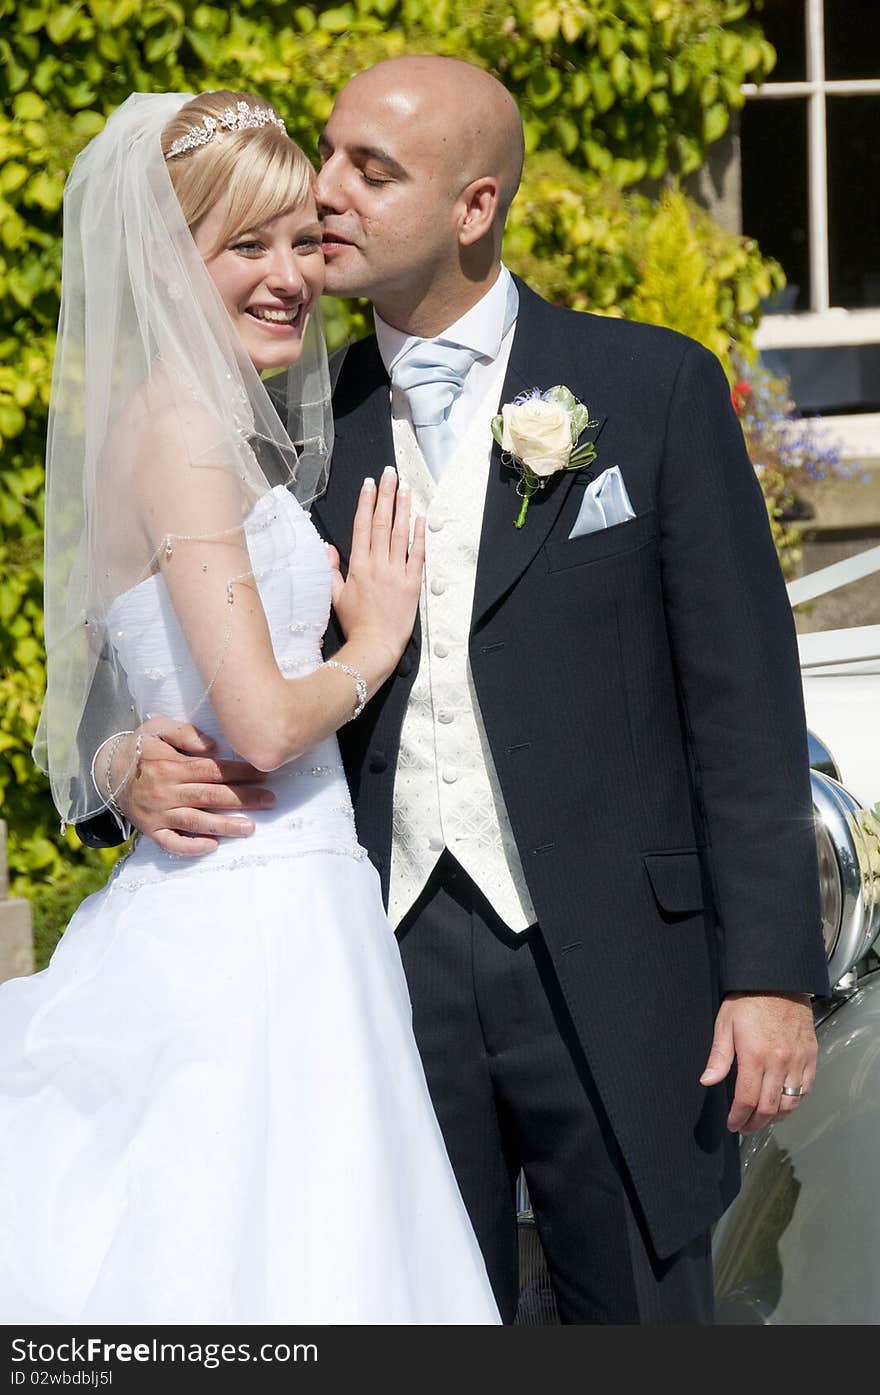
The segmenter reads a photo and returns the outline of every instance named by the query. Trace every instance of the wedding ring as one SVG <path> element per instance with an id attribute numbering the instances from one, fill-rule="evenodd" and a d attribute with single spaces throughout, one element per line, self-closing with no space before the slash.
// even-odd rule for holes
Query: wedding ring
<path id="1" fill-rule="evenodd" d="M 800 1097 L 804 1094 L 803 1086 L 792 1086 L 784 1085 L 781 1092 L 783 1096 L 792 1097 Z"/>

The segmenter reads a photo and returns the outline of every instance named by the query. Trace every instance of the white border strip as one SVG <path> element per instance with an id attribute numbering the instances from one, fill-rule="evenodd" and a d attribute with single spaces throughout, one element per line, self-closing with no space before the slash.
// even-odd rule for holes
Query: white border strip
<path id="1" fill-rule="evenodd" d="M 788 598 L 792 607 L 817 598 L 854 581 L 859 580 L 880 571 L 880 544 L 854 556 L 828 566 L 789 583 L 787 587 Z"/>
<path id="2" fill-rule="evenodd" d="M 798 644 L 802 670 L 813 670 L 837 664 L 850 663 L 854 660 L 869 661 L 880 659 L 880 625 L 873 625 L 798 635 Z"/>

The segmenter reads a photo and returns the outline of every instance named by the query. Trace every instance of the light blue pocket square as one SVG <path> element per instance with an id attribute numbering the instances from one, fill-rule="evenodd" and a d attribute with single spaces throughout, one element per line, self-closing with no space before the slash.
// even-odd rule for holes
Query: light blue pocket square
<path id="1" fill-rule="evenodd" d="M 568 536 L 569 540 L 622 523 L 636 516 L 618 467 L 614 466 L 607 469 L 591 482 L 586 489 L 576 521 Z"/>

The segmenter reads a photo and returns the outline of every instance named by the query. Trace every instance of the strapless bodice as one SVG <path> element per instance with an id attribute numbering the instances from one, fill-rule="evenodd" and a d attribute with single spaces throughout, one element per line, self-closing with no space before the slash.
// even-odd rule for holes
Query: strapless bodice
<path id="1" fill-rule="evenodd" d="M 330 737 L 265 778 L 278 799 L 273 809 L 250 815 L 258 827 L 251 839 L 224 841 L 213 855 L 194 861 L 164 854 L 150 841 L 142 838 L 124 865 L 125 881 L 137 873 L 141 880 L 167 875 L 171 869 L 190 871 L 337 847 L 359 857 L 364 855 L 356 843 L 351 804 L 335 737 Z M 330 567 L 324 546 L 307 514 L 283 486 L 278 486 L 258 501 L 245 526 L 250 558 L 280 671 L 291 679 L 314 671 L 322 662 L 321 644 L 330 613 Z M 115 599 L 109 613 L 109 634 L 141 720 L 156 714 L 192 723 L 216 740 L 218 756 L 235 755 L 226 739 L 187 646 L 162 575 L 157 572 Z"/>

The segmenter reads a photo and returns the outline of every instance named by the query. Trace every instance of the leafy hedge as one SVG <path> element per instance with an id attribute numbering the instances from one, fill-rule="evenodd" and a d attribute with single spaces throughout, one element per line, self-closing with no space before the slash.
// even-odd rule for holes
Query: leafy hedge
<path id="1" fill-rule="evenodd" d="M 665 322 L 695 335 L 726 359 L 733 344 L 748 357 L 758 302 L 782 281 L 778 267 L 763 260 L 754 244 L 730 237 L 674 190 L 654 205 L 633 185 L 693 171 L 741 102 L 740 83 L 764 78 L 774 58 L 744 0 L 485 0 L 354 0 L 340 5 L 292 4 L 287 0 L 238 0 L 234 9 L 187 0 L 86 0 L 60 5 L 38 0 L 0 0 L 0 442 L 0 808 L 9 825 L 10 864 L 18 891 L 61 878 L 73 857 L 101 865 L 101 857 L 81 850 L 72 832 L 61 838 L 43 780 L 31 766 L 30 747 L 43 687 L 41 592 L 42 456 L 60 282 L 60 211 L 64 180 L 76 153 L 131 90 L 204 90 L 218 85 L 256 90 L 276 104 L 291 132 L 310 153 L 337 91 L 351 73 L 402 51 L 447 53 L 493 69 L 516 96 L 523 111 L 530 158 L 527 178 L 512 213 L 505 257 L 547 295 L 571 305 Z M 332 338 L 365 330 L 365 307 L 338 304 L 328 317 Z"/>

